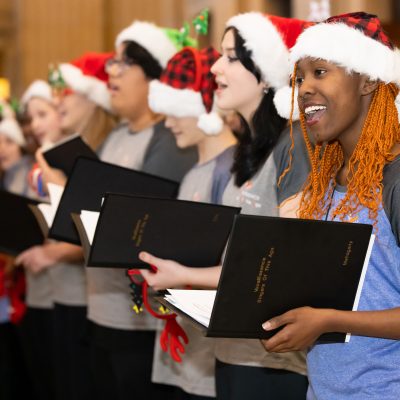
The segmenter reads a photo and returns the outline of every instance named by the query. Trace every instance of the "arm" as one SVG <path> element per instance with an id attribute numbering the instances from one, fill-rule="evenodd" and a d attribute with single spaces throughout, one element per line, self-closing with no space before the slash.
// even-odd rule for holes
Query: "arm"
<path id="1" fill-rule="evenodd" d="M 157 268 L 157 272 L 151 272 L 147 270 L 142 270 L 140 271 L 144 278 L 155 290 L 159 290 L 176 287 L 180 287 L 188 285 L 203 288 L 216 288 L 219 280 L 222 268 L 221 266 L 208 267 L 204 268 L 198 268 L 188 267 L 171 260 L 165 260 L 154 256 L 146 252 L 141 252 L 138 257 L 144 262 L 154 266 Z"/>
<path id="2" fill-rule="evenodd" d="M 285 352 L 305 349 L 313 344 L 322 333 L 334 332 L 351 333 L 357 335 L 375 337 L 398 340 L 400 339 L 400 308 L 389 309 L 378 311 L 344 311 L 329 309 L 317 309 L 309 307 L 302 307 L 273 318 L 262 325 L 265 330 L 272 330 L 284 326 L 284 328 L 268 340 L 263 340 L 264 347 L 271 352 Z"/>
<path id="3" fill-rule="evenodd" d="M 42 172 L 43 180 L 46 187 L 48 183 L 53 183 L 61 186 L 65 186 L 67 179 L 65 175 L 61 170 L 50 167 L 44 158 L 42 153 L 40 149 L 38 149 L 35 155 L 38 164 Z"/>
<path id="4" fill-rule="evenodd" d="M 279 206 L 279 217 L 292 218 L 298 218 L 298 210 L 299 210 L 302 193 L 301 192 L 283 201 Z"/>
<path id="5" fill-rule="evenodd" d="M 34 273 L 38 273 L 47 268 L 60 262 L 80 262 L 83 258 L 82 247 L 63 242 L 52 242 L 42 245 L 33 247 L 19 254 L 15 261 L 15 265 L 21 265 L 30 270 Z"/>

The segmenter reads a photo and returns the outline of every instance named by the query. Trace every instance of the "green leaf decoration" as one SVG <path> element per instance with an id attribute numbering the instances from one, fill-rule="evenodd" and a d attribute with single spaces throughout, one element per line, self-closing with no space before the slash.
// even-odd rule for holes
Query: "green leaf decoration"
<path id="1" fill-rule="evenodd" d="M 56 67 L 52 64 L 50 64 L 49 67 L 48 78 L 48 82 L 50 86 L 54 89 L 63 89 L 67 87 L 67 85 L 58 66 Z"/>

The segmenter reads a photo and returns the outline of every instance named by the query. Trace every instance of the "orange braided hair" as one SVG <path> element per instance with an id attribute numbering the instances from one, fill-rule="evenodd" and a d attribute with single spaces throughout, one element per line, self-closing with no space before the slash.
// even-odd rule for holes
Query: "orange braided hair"
<path id="1" fill-rule="evenodd" d="M 379 83 L 374 95 L 358 142 L 349 162 L 349 169 L 346 195 L 332 212 L 332 216 L 342 221 L 348 216 L 354 215 L 363 207 L 369 208 L 369 218 L 376 222 L 378 212 L 382 205 L 382 183 L 384 166 L 397 156 L 392 151 L 395 144 L 400 143 L 400 127 L 398 113 L 395 102 L 399 89 L 394 83 L 387 84 Z M 300 111 L 300 122 L 311 164 L 311 171 L 303 189 L 299 212 L 299 217 L 307 219 L 323 219 L 331 206 L 326 199 L 330 199 L 336 183 L 336 176 L 343 164 L 343 154 L 341 146 L 337 140 L 323 144 L 312 144 L 307 133 L 304 114 Z M 294 103 L 294 85 L 296 77 L 296 67 L 292 79 L 292 108 Z M 290 168 L 289 166 L 280 179 L 285 175 Z M 289 123 L 292 125 L 292 118 Z"/>

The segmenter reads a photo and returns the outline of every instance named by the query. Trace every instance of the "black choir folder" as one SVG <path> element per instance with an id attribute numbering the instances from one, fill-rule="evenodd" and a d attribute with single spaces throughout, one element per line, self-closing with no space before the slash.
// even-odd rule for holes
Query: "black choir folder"
<path id="1" fill-rule="evenodd" d="M 92 225 L 90 230 L 85 224 L 83 211 L 80 216 L 74 213 L 73 218 L 81 238 L 84 249 L 86 265 L 93 267 L 133 268 L 149 268 L 138 257 L 139 251 L 147 251 L 159 257 L 166 259 L 172 259 L 186 265 L 190 265 L 194 267 L 202 267 L 218 265 L 232 226 L 234 217 L 240 210 L 239 208 L 188 201 L 107 193 L 105 197 L 97 224 Z"/>
<path id="2" fill-rule="evenodd" d="M 62 170 L 66 176 L 70 176 L 76 159 L 81 156 L 93 159 L 98 159 L 97 155 L 82 138 L 79 134 L 68 136 L 68 137 L 56 143 L 42 153 L 48 164 L 52 167 Z"/>
<path id="3" fill-rule="evenodd" d="M 82 210 L 99 211 L 101 206 L 101 202 L 103 197 L 106 192 L 117 192 L 122 193 L 157 196 L 170 198 L 176 196 L 178 190 L 179 184 L 173 181 L 167 179 L 96 160 L 81 157 L 77 159 L 72 172 L 68 180 L 55 215 L 52 225 L 49 231 L 49 238 L 55 239 L 75 244 L 80 244 L 78 233 L 71 218 L 71 213 L 78 213 Z"/>
<path id="4" fill-rule="evenodd" d="M 223 266 L 222 273 L 217 291 L 189 291 L 169 290 L 171 294 L 159 299 L 167 307 L 188 318 L 205 331 L 206 336 L 236 338 L 268 338 L 277 332 L 268 333 L 261 328 L 262 323 L 273 317 L 295 308 L 305 306 L 351 310 L 356 309 L 374 237 L 371 225 L 283 218 L 238 215 L 235 220 Z M 322 341 L 345 341 L 346 334 L 332 333 L 320 336 Z"/>
<path id="5" fill-rule="evenodd" d="M 36 220 L 29 207 L 31 205 L 38 204 L 35 200 L 0 190 L 0 251 L 4 252 L 11 255 L 17 255 L 21 252 L 35 245 L 43 244 L 44 237 Z"/>

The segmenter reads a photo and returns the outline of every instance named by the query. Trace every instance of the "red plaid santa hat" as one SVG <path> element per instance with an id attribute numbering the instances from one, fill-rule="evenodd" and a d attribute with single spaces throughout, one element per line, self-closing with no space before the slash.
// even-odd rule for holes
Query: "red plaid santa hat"
<path id="1" fill-rule="evenodd" d="M 338 65 L 348 70 L 367 75 L 372 79 L 388 83 L 396 83 L 400 86 L 400 50 L 395 48 L 384 31 L 377 16 L 361 12 L 357 12 L 334 16 L 304 31 L 300 36 L 296 44 L 292 49 L 290 57 L 291 69 L 298 60 L 306 57 L 319 58 Z M 400 96 L 395 101 L 400 114 Z"/>
<path id="2" fill-rule="evenodd" d="M 218 52 L 211 47 L 200 50 L 191 47 L 187 47 L 172 57 L 159 80 L 154 80 L 150 83 L 149 98 L 149 104 L 151 109 L 155 112 L 178 117 L 198 117 L 198 127 L 204 132 L 209 135 L 215 135 L 221 132 L 223 125 L 223 121 L 214 109 L 214 93 L 217 87 L 214 76 L 210 70 L 212 65 L 217 61 L 220 56 Z"/>
<path id="3" fill-rule="evenodd" d="M 302 31 L 313 23 L 291 18 L 287 18 L 263 14 L 258 12 L 250 12 L 237 15 L 227 21 L 226 26 L 236 28 L 239 34 L 243 38 L 245 48 L 251 51 L 251 58 L 260 71 L 263 80 L 267 85 L 275 90 L 274 103 L 279 115 L 287 119 L 290 117 L 290 100 L 291 96 L 290 81 L 289 51 Z"/>
<path id="4" fill-rule="evenodd" d="M 101 107 L 108 111 L 111 111 L 110 96 L 107 86 L 108 82 L 108 75 L 105 70 L 105 65 L 108 59 L 112 58 L 113 53 L 102 53 L 88 52 L 79 58 L 74 60 L 69 63 L 64 63 L 59 65 L 59 69 L 64 80 L 67 86 L 78 93 L 85 95 L 89 99 Z"/>

